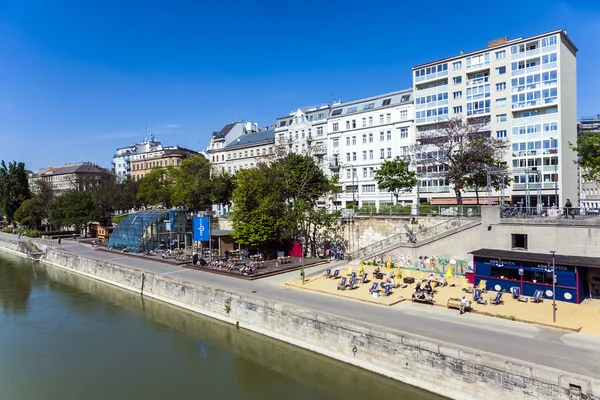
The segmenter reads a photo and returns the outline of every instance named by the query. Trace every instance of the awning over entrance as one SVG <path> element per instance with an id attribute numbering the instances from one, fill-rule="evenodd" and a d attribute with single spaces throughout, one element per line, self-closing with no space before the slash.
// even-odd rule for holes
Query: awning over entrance
<path id="1" fill-rule="evenodd" d="M 501 259 L 518 261 L 544 263 L 545 264 L 552 263 L 552 254 L 548 253 L 530 253 L 490 249 L 480 249 L 470 253 L 476 257 L 488 257 L 496 259 Z M 600 269 L 600 258 L 593 257 L 577 256 L 555 254 L 555 264 L 576 266 Z"/>

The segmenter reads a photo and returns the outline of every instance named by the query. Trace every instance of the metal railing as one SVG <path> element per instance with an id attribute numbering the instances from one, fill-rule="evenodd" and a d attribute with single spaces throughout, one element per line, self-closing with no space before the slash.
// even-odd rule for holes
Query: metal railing
<path id="1" fill-rule="evenodd" d="M 600 208 L 595 208 L 571 207 L 570 208 L 562 207 L 545 207 L 541 206 L 535 207 L 515 207 L 507 206 L 500 209 L 501 218 L 528 218 L 565 219 L 600 219 Z"/>
<path id="2" fill-rule="evenodd" d="M 458 217 L 457 216 L 477 217 L 481 215 L 481 205 L 471 205 L 453 206 L 443 205 L 437 206 L 419 206 L 418 215 L 423 216 Z M 409 216 L 413 215 L 413 207 L 410 205 L 404 206 L 378 207 L 380 208 L 364 206 L 354 210 L 354 215 L 378 215 L 383 216 L 387 215 L 392 216 Z"/>
<path id="3" fill-rule="evenodd" d="M 417 232 L 413 232 L 410 228 L 403 232 L 395 234 L 389 237 L 359 249 L 346 255 L 347 260 L 365 259 L 380 254 L 393 247 L 405 243 L 415 243 L 420 240 L 428 239 L 449 231 L 449 230 L 472 223 L 475 220 L 458 216 L 430 227 L 419 225 Z"/>

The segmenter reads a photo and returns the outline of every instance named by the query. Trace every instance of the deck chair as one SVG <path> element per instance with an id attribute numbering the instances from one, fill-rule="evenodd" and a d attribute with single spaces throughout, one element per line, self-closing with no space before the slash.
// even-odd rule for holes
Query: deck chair
<path id="1" fill-rule="evenodd" d="M 391 293 L 391 284 L 390 286 L 389 284 L 385 286 L 385 293 L 388 297 Z"/>
<path id="2" fill-rule="evenodd" d="M 332 278 L 336 279 L 339 278 L 339 270 L 335 270 L 333 276 L 332 274 Z"/>
<path id="3" fill-rule="evenodd" d="M 481 290 L 484 294 L 487 290 L 486 287 L 487 281 L 485 280 L 480 280 L 479 285 L 478 283 L 477 289 Z"/>
<path id="4" fill-rule="evenodd" d="M 356 280 L 357 275 L 356 272 L 352 272 L 350 276 L 351 276 L 351 280 Z"/>
<path id="5" fill-rule="evenodd" d="M 373 293 L 378 291 L 378 283 L 376 282 L 375 281 L 369 290 L 369 291 L 372 295 Z"/>
<path id="6" fill-rule="evenodd" d="M 520 289 L 519 287 L 512 287 L 511 286 L 510 291 L 513 297 L 513 299 L 517 299 L 521 296 Z"/>
<path id="7" fill-rule="evenodd" d="M 367 283 L 370 281 L 367 279 L 368 275 L 367 273 L 363 273 L 361 276 L 361 283 Z"/>
<path id="8" fill-rule="evenodd" d="M 478 304 L 480 304 L 487 305 L 488 301 L 482 298 L 482 291 L 479 289 L 475 289 L 473 297 L 473 301 Z"/>
<path id="9" fill-rule="evenodd" d="M 502 297 L 503 292 L 501 292 L 499 291 L 495 297 L 495 298 L 490 299 L 490 302 L 495 305 L 497 305 L 503 302 Z"/>
<path id="10" fill-rule="evenodd" d="M 346 288 L 346 284 L 347 278 L 345 277 L 344 276 L 338 285 L 337 288 L 339 290 L 344 290 Z"/>
<path id="11" fill-rule="evenodd" d="M 543 290 L 536 290 L 532 299 L 532 301 L 536 303 L 544 301 L 543 300 Z"/>
<path id="12" fill-rule="evenodd" d="M 331 276 L 331 269 L 327 269 L 324 275 L 327 278 L 331 278 L 332 274 Z"/>
<path id="13" fill-rule="evenodd" d="M 356 287 L 356 278 L 354 278 L 350 280 L 350 282 L 347 287 L 349 289 L 355 289 Z"/>

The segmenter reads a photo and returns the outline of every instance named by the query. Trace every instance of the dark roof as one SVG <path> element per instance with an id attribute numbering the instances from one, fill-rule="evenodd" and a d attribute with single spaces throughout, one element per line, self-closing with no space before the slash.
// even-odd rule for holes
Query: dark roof
<path id="1" fill-rule="evenodd" d="M 471 252 L 471 254 L 476 257 L 489 257 L 495 259 L 499 259 L 520 261 L 541 263 L 545 264 L 552 263 L 552 254 L 548 253 L 537 253 L 519 252 L 503 250 L 487 249 L 482 249 Z M 569 255 L 555 254 L 555 264 L 577 266 L 595 268 L 600 268 L 600 258 L 596 257 L 574 256 Z"/>
<path id="2" fill-rule="evenodd" d="M 48 174 L 48 172 L 52 175 L 59 175 L 75 173 L 105 173 L 106 171 L 98 167 L 91 164 L 85 163 L 70 165 L 60 167 L 56 170 L 53 169 L 53 171 L 44 172 L 44 174 Z"/>
<path id="3" fill-rule="evenodd" d="M 213 138 L 216 139 L 220 139 L 225 138 L 225 137 L 233 128 L 237 123 L 238 122 L 234 122 L 224 126 L 220 132 L 213 132 Z"/>
<path id="4" fill-rule="evenodd" d="M 187 156 L 195 154 L 199 154 L 197 152 L 186 148 L 178 147 L 179 148 L 171 149 L 165 149 L 164 151 L 164 155 L 159 158 L 170 156 Z"/>
<path id="5" fill-rule="evenodd" d="M 267 131 L 262 131 L 250 133 L 242 135 L 238 138 L 227 145 L 224 149 L 229 149 L 233 148 L 242 147 L 252 146 L 274 142 L 275 136 L 274 130 L 265 130 Z"/>

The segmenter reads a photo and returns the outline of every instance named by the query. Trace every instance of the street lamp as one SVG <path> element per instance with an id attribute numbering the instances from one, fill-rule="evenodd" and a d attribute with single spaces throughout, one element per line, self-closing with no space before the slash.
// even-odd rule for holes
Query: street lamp
<path id="1" fill-rule="evenodd" d="M 556 289 L 556 285 L 555 264 L 555 256 L 556 250 L 555 252 L 554 250 L 549 252 L 552 254 L 552 270 L 551 268 L 552 276 L 552 284 L 553 308 L 553 321 L 555 324 L 556 320 L 556 292 L 555 294 Z"/>

